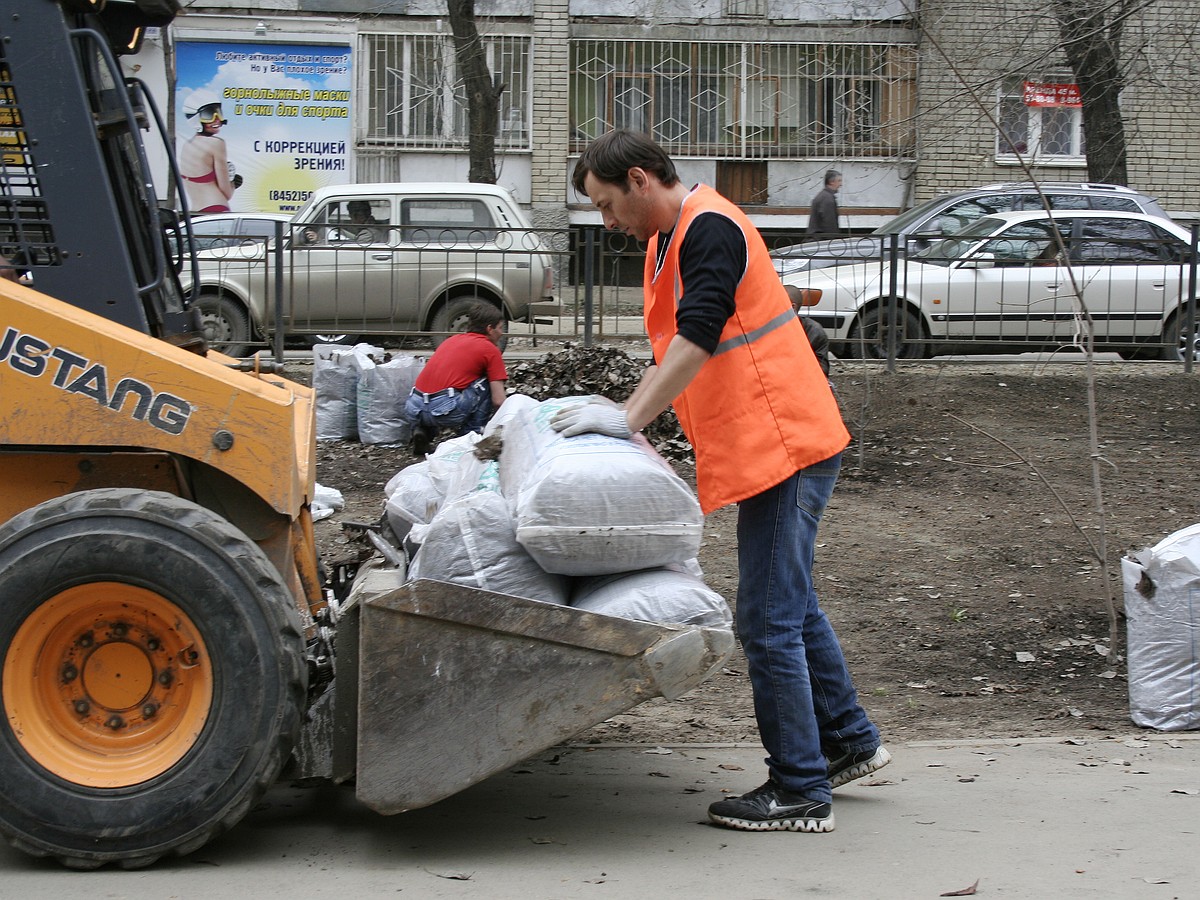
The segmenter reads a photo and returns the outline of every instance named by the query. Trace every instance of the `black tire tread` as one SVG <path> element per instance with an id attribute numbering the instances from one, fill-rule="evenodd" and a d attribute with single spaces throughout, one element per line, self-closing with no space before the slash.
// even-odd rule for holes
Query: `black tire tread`
<path id="1" fill-rule="evenodd" d="M 230 559 L 236 559 L 253 578 L 254 583 L 268 595 L 280 591 L 281 579 L 263 552 L 230 523 L 213 512 L 167 493 L 124 488 L 108 488 L 67 495 L 22 512 L 0 527 L 0 548 L 11 534 L 62 520 L 113 512 L 155 519 L 168 518 Z M 283 716 L 273 753 L 265 753 L 249 789 L 217 819 L 179 843 L 160 852 L 111 859 L 108 855 L 96 856 L 58 853 L 53 856 L 64 866 L 75 869 L 93 869 L 112 861 L 127 869 L 141 869 L 168 855 L 183 856 L 194 851 L 238 823 L 275 781 L 289 757 L 301 724 L 307 688 L 307 671 L 304 661 L 304 642 L 299 614 L 289 595 L 287 603 L 266 603 L 262 611 L 273 618 L 272 629 L 288 652 L 281 653 L 279 662 L 286 672 L 286 690 L 291 702 L 283 703 Z M 37 858 L 52 855 L 17 836 L 5 833 L 10 845 Z"/>

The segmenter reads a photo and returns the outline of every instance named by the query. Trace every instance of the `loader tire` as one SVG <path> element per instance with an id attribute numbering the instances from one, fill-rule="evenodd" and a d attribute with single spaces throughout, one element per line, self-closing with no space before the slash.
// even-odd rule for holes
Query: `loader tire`
<path id="1" fill-rule="evenodd" d="M 240 820 L 277 777 L 298 732 L 306 681 L 300 621 L 290 593 L 260 548 L 219 515 L 175 495 L 134 489 L 105 489 L 67 495 L 35 506 L 0 526 L 0 689 L 4 710 L 0 734 L 0 829 L 15 847 L 36 856 L 53 856 L 72 868 L 93 868 L 111 862 L 136 869 L 168 854 L 188 854 Z"/>

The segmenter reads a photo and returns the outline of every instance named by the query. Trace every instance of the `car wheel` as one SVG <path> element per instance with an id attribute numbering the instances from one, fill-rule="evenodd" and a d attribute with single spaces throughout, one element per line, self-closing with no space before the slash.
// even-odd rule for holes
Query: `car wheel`
<path id="1" fill-rule="evenodd" d="M 851 328 L 848 338 L 848 350 L 852 358 L 883 360 L 888 358 L 888 313 L 885 307 L 880 306 L 863 312 Z M 923 359 L 929 356 L 921 321 L 910 309 L 902 308 L 896 310 L 895 319 L 898 330 L 896 337 L 896 359 Z"/>
<path id="2" fill-rule="evenodd" d="M 200 294 L 196 305 L 200 312 L 203 332 L 209 348 L 227 355 L 237 357 L 246 356 L 249 350 L 250 332 L 249 318 L 245 309 L 236 301 L 224 295 L 212 293 Z"/>
<path id="3" fill-rule="evenodd" d="M 1190 339 L 1186 338 L 1183 332 L 1182 314 L 1177 312 L 1171 319 L 1164 330 L 1162 338 L 1164 345 L 1161 352 L 1161 359 L 1178 362 L 1184 360 L 1189 348 L 1194 362 L 1200 361 L 1200 320 L 1194 325 Z"/>
<path id="4" fill-rule="evenodd" d="M 353 334 L 316 334 L 308 337 L 308 341 L 310 345 L 323 344 L 329 344 L 341 346 L 353 346 L 359 342 L 359 335 Z"/>
<path id="5" fill-rule="evenodd" d="M 452 299 L 444 303 L 437 311 L 432 320 L 430 329 L 434 334 L 432 340 L 435 348 L 441 344 L 448 336 L 445 332 L 453 334 L 465 332 L 467 328 L 469 309 L 477 302 L 491 302 L 475 296 L 466 296 Z M 500 349 L 505 349 L 507 342 L 507 335 L 501 340 Z"/>
<path id="6" fill-rule="evenodd" d="M 0 717 L 0 829 L 13 845 L 36 856 L 54 856 L 71 868 L 92 868 L 111 862 L 137 869 L 167 854 L 187 854 L 239 820 L 277 778 L 299 730 L 306 681 L 300 619 L 287 586 L 258 546 L 220 516 L 183 498 L 160 492 L 124 488 L 86 491 L 49 500 L 14 517 L 0 529 L 0 686 L 5 716 Z"/>

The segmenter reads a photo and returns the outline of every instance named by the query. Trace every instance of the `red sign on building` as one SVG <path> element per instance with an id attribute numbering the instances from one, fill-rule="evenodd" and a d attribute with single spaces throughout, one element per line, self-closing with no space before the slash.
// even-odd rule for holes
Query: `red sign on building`
<path id="1" fill-rule="evenodd" d="M 1065 83 L 1043 83 L 1026 81 L 1023 85 L 1023 98 L 1025 106 L 1040 107 L 1078 107 L 1082 105 L 1078 85 Z"/>

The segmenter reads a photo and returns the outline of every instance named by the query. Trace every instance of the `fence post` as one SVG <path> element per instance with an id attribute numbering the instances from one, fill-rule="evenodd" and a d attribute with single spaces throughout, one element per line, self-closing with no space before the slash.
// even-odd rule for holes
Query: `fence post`
<path id="1" fill-rule="evenodd" d="M 898 255 L 898 245 L 899 235 L 894 233 L 889 236 L 888 252 L 889 272 L 889 293 L 885 318 L 887 331 L 887 362 L 886 371 L 890 374 L 894 374 L 896 369 L 896 359 L 898 339 L 897 332 L 897 319 Z"/>
<path id="2" fill-rule="evenodd" d="M 275 273 L 272 349 L 276 363 L 283 364 L 284 355 L 284 338 L 282 329 L 283 265 L 283 236 L 285 223 L 276 220 L 275 225 L 274 275 Z"/>
<path id="3" fill-rule="evenodd" d="M 583 343 L 585 348 L 590 348 L 592 344 L 593 312 L 593 290 L 595 278 L 595 264 L 594 255 L 596 251 L 596 236 L 594 228 L 585 226 L 584 231 L 584 335 Z"/>
<path id="4" fill-rule="evenodd" d="M 1196 322 L 1195 295 L 1197 279 L 1197 250 L 1200 243 L 1200 223 L 1193 223 L 1191 227 L 1191 235 L 1188 274 L 1188 294 L 1182 315 L 1184 320 L 1181 324 L 1180 333 L 1184 341 L 1183 346 L 1184 374 L 1192 374 L 1194 366 L 1194 355 L 1195 343 L 1194 334 Z"/>

